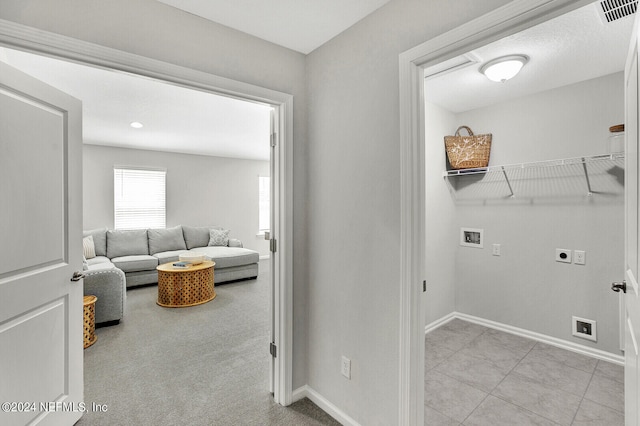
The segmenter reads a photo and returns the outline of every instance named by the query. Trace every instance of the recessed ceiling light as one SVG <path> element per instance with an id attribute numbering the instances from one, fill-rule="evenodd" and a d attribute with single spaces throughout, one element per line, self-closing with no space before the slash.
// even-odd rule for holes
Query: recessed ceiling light
<path id="1" fill-rule="evenodd" d="M 133 122 L 131 122 L 130 125 L 133 129 L 134 128 L 138 129 L 143 127 L 143 124 L 139 122 L 135 121 Z"/>
<path id="2" fill-rule="evenodd" d="M 528 62 L 529 58 L 524 55 L 511 55 L 494 59 L 488 62 L 480 68 L 480 72 L 486 76 L 490 80 L 496 82 L 504 82 L 516 76 L 524 65 Z"/>

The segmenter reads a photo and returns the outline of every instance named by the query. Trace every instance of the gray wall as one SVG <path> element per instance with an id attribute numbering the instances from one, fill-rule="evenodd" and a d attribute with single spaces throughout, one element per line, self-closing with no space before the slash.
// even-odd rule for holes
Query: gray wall
<path id="1" fill-rule="evenodd" d="M 306 212 L 306 127 L 307 123 L 305 73 L 305 56 L 249 35 L 181 11 L 153 0 L 84 0 L 53 0 L 45 2 L 38 0 L 3 0 L 0 5 L 0 18 L 78 39 L 156 59 L 294 95 L 294 149 L 293 227 L 294 336 L 293 387 L 298 387 L 307 383 L 306 348 L 307 259 Z"/>
<path id="2" fill-rule="evenodd" d="M 308 189 L 309 219 L 308 384 L 362 425 L 392 425 L 397 423 L 398 411 L 400 256 L 400 160 L 399 129 L 399 54 L 417 45 L 507 2 L 499 0 L 473 1 L 393 0 L 309 55 L 307 60 L 309 100 L 309 185 Z M 352 380 L 347 380 L 339 374 L 341 354 L 352 359 Z"/>
<path id="3" fill-rule="evenodd" d="M 454 114 L 436 105 L 425 101 L 425 140 L 427 145 L 425 163 L 426 218 L 425 233 L 426 240 L 425 249 L 426 256 L 425 269 L 427 284 L 427 290 L 423 295 L 424 304 L 425 326 L 455 311 L 455 283 L 456 273 L 454 260 L 457 253 L 458 241 L 450 236 L 457 233 L 456 206 L 447 186 L 443 184 L 442 172 L 446 167 L 446 154 L 442 136 L 449 133 L 451 128 L 455 128 L 457 122 Z"/>
<path id="4" fill-rule="evenodd" d="M 519 198 L 503 200 L 473 201 L 458 200 L 456 207 L 456 226 L 444 240 L 428 241 L 427 246 L 445 244 L 447 240 L 458 241 L 459 227 L 483 228 L 485 238 L 483 250 L 458 246 L 454 257 L 438 256 L 440 264 L 455 265 L 456 310 L 465 313 L 614 353 L 619 354 L 618 296 L 609 290 L 610 282 L 623 279 L 624 212 L 622 196 L 598 195 L 586 197 L 586 182 L 580 181 L 584 186 L 576 188 L 576 196 Z M 493 133 L 491 165 L 575 157 L 605 153 L 609 126 L 624 122 L 623 74 L 619 73 L 456 115 L 456 124 L 467 124 L 477 133 Z M 599 341 L 595 343 L 571 336 L 571 315 L 597 320 Z M 586 265 L 555 263 L 555 248 L 586 250 Z M 437 205 L 447 199 L 435 191 L 427 195 L 427 210 L 438 216 L 444 213 Z M 442 136 L 428 141 L 427 154 L 441 156 Z M 552 195 L 561 188 L 559 181 L 538 181 Z M 501 244 L 502 256 L 492 256 L 491 248 L 493 243 Z M 454 125 L 444 134 L 454 134 Z"/>
<path id="5" fill-rule="evenodd" d="M 90 229 L 105 226 L 112 229 L 114 225 L 113 184 L 113 165 L 134 166 L 166 169 L 166 227 L 179 225 L 202 226 L 218 225 L 230 230 L 230 237 L 242 240 L 245 247 L 258 251 L 262 255 L 269 255 L 268 243 L 262 238 L 257 238 L 258 228 L 258 176 L 269 176 L 269 162 L 183 154 L 89 145 L 83 145 L 83 183 L 84 229 Z"/>

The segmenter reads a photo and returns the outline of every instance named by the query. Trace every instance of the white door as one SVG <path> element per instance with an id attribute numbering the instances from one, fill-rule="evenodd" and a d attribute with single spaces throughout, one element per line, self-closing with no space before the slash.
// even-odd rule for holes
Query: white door
<path id="1" fill-rule="evenodd" d="M 0 405 L 0 425 L 40 424 L 45 425 L 72 425 L 81 417 L 83 409 L 83 280 L 71 281 L 74 271 L 82 271 L 82 212 L 81 103 L 77 100 L 0 62 Z"/>
<path id="2" fill-rule="evenodd" d="M 639 349 L 638 344 L 640 340 L 640 302 L 638 285 L 640 228 L 639 223 L 639 216 L 640 200 L 638 192 L 640 187 L 638 168 L 639 160 L 638 155 L 639 125 L 638 92 L 639 84 L 638 61 L 639 25 L 640 16 L 638 14 L 632 37 L 630 51 L 625 70 L 625 130 L 626 135 L 625 194 L 625 228 L 626 240 L 625 245 L 626 293 L 624 294 L 625 304 L 625 420 L 626 425 L 640 426 L 638 393 L 639 377 L 638 353 Z"/>

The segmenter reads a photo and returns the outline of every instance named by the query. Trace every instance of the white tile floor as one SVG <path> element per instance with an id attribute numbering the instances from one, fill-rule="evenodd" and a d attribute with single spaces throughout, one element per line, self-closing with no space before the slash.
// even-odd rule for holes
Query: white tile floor
<path id="1" fill-rule="evenodd" d="M 538 342 L 457 319 L 454 319 L 427 334 L 425 338 L 425 426 L 453 425 L 497 426 L 556 425 L 598 425 L 609 426 L 624 425 L 623 367 L 564 350 Z"/>

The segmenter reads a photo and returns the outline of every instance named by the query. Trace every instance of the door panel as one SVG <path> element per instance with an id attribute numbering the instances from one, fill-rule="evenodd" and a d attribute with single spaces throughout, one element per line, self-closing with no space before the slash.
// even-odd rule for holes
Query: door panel
<path id="1" fill-rule="evenodd" d="M 79 101 L 0 62 L 0 354 L 0 403 L 15 403 L 0 410 L 0 425 L 46 424 L 73 424 L 81 417 L 83 410 L 83 334 L 82 281 L 70 281 L 74 271 L 82 270 L 82 210 L 81 105 Z"/>
<path id="2" fill-rule="evenodd" d="M 65 238 L 64 221 L 65 212 L 64 197 L 65 182 L 64 169 L 65 138 L 64 123 L 64 112 L 54 109 L 43 103 L 27 98 L 22 94 L 0 89 L 0 110 L 4 121 L 12 123 L 12 126 L 3 131 L 0 155 L 5 158 L 0 174 L 0 187 L 5 200 L 12 200 L 3 204 L 2 217 L 21 219 L 13 221 L 4 221 L 0 226 L 3 238 L 15 241 L 27 240 L 32 242 L 28 256 L 7 245 L 0 246 L 0 277 L 26 269 L 40 268 L 64 259 Z M 49 179 L 40 179 L 45 175 Z"/>
<path id="3" fill-rule="evenodd" d="M 625 341 L 625 424 L 639 426 L 638 387 L 639 383 L 638 362 L 638 343 L 640 339 L 640 300 L 638 294 L 638 244 L 640 240 L 638 222 L 639 199 L 638 194 L 639 185 L 638 174 L 638 98 L 638 15 L 632 36 L 630 52 L 625 69 L 625 182 L 625 260 L 627 291 L 623 296 L 625 309 L 624 315 Z"/>

